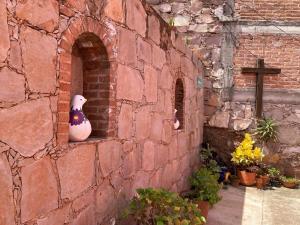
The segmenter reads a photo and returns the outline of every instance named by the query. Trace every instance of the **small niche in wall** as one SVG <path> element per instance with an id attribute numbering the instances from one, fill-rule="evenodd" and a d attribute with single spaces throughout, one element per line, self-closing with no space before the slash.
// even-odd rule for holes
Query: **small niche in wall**
<path id="1" fill-rule="evenodd" d="M 71 88 L 71 98 L 75 95 L 83 95 L 87 100 L 83 108 L 84 113 L 91 123 L 92 129 L 91 138 L 104 138 L 108 136 L 109 118 L 110 96 L 110 63 L 106 49 L 99 37 L 93 33 L 83 33 L 78 38 L 74 44 L 72 50 L 72 57 Z"/>
<path id="2" fill-rule="evenodd" d="M 182 79 L 178 78 L 176 81 L 175 90 L 175 109 L 177 110 L 176 115 L 177 120 L 178 120 L 180 125 L 179 126 L 178 130 L 184 129 L 184 87 Z"/>

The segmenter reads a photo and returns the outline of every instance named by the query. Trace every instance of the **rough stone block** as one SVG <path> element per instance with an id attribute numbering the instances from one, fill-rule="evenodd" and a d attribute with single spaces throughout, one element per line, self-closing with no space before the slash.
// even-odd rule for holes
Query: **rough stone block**
<path id="1" fill-rule="evenodd" d="M 56 56 L 57 47 L 57 43 L 56 39 L 52 37 L 27 27 L 22 29 L 21 30 L 21 44 L 25 74 L 29 85 L 30 90 L 34 92 L 51 93 L 55 93 L 56 83 L 56 62 L 57 54 Z"/>
<path id="2" fill-rule="evenodd" d="M 1 153 L 0 156 L 0 203 L 1 201 L 0 208 L 0 224 L 7 225 L 14 225 L 15 223 L 14 218 L 15 214 L 13 196 L 13 189 L 12 176 L 9 164 L 7 159 L 5 153 Z"/>
<path id="3" fill-rule="evenodd" d="M 41 1 L 29 0 L 31 1 L 18 1 L 18 3 L 16 9 L 16 14 L 18 18 L 22 19 L 27 21 L 33 25 L 45 30 L 49 32 L 53 32 L 58 25 L 59 13 L 59 9 L 57 0 Z"/>
<path id="4" fill-rule="evenodd" d="M 98 223 L 96 223 L 95 212 L 95 207 L 92 205 L 86 208 L 77 215 L 76 219 L 70 224 L 74 225 L 93 225 Z"/>
<path id="5" fill-rule="evenodd" d="M 0 90 L 0 102 L 18 103 L 19 102 L 23 101 L 25 98 L 25 79 L 23 75 L 18 74 L 15 72 L 6 67 L 2 69 L 0 69 L 0 83 L 3 84 Z"/>
<path id="6" fill-rule="evenodd" d="M 100 167 L 102 174 L 105 177 L 109 175 L 112 172 L 118 169 L 121 165 L 121 150 L 122 146 L 120 142 L 114 141 L 107 141 L 109 142 L 105 142 L 98 144 L 98 151 L 99 155 Z"/>
<path id="7" fill-rule="evenodd" d="M 95 155 L 96 147 L 93 145 L 82 145 L 77 147 L 62 157 L 57 160 L 57 166 L 60 180 L 61 188 L 61 196 L 64 200 L 66 198 L 73 199 L 86 189 L 94 184 L 95 180 L 94 181 L 95 173 Z"/>
<path id="8" fill-rule="evenodd" d="M 158 73 L 153 67 L 149 66 L 146 65 L 144 68 L 145 90 L 145 94 L 147 102 L 157 103 L 158 85 Z"/>
<path id="9" fill-rule="evenodd" d="M 137 42 L 138 50 L 138 58 L 143 61 L 149 64 L 151 64 L 152 56 L 152 49 L 150 44 L 142 39 L 142 38 L 139 37 Z"/>
<path id="10" fill-rule="evenodd" d="M 48 98 L 43 98 L 36 100 L 27 102 L 8 109 L 4 109 L 0 111 L 0 140 L 6 143 L 21 154 L 26 157 L 30 157 L 32 156 L 41 149 L 53 138 L 53 134 L 52 113 L 50 109 L 50 103 Z"/>
<path id="11" fill-rule="evenodd" d="M 143 170 L 148 171 L 150 171 L 154 169 L 155 167 L 155 145 L 154 143 L 150 141 L 146 141 L 144 144 L 143 152 L 142 163 Z"/>
<path id="12" fill-rule="evenodd" d="M 155 45 L 153 45 L 152 50 L 152 60 L 153 66 L 154 66 L 159 69 L 161 70 L 165 64 L 166 62 L 166 55 L 164 50 L 163 50 L 159 47 Z"/>
<path id="13" fill-rule="evenodd" d="M 114 212 L 116 204 L 116 198 L 114 190 L 110 184 L 108 180 L 105 180 L 97 190 L 96 197 L 96 211 L 99 216 L 99 218 L 103 219 L 107 214 Z"/>
<path id="14" fill-rule="evenodd" d="M 161 168 L 162 168 L 168 163 L 169 157 L 169 151 L 168 146 L 164 145 L 160 145 L 158 146 L 160 147 L 156 148 L 155 153 L 155 167 L 156 169 Z"/>
<path id="15" fill-rule="evenodd" d="M 9 58 L 9 65 L 13 68 L 14 68 L 18 71 L 22 71 L 22 63 L 21 48 L 18 42 L 16 41 L 11 41 L 10 55 Z"/>
<path id="16" fill-rule="evenodd" d="M 144 83 L 142 78 L 140 74 L 137 70 L 124 66 L 120 65 L 118 65 L 117 74 L 117 99 L 124 99 L 133 101 L 140 102 L 142 101 L 144 90 Z"/>
<path id="17" fill-rule="evenodd" d="M 50 159 L 47 157 L 22 168 L 21 170 L 22 188 L 21 211 L 21 220 L 23 224 L 26 221 L 30 220 L 46 213 L 58 207 L 58 187 L 54 172 L 51 163 Z"/>
<path id="18" fill-rule="evenodd" d="M 124 22 L 125 13 L 123 7 L 123 0 L 111 0 L 107 2 L 104 12 L 106 16 L 114 20 L 115 21 L 122 23 Z"/>
<path id="19" fill-rule="evenodd" d="M 120 113 L 118 120 L 118 134 L 119 138 L 124 139 L 130 139 L 133 133 L 133 115 L 132 106 L 128 104 L 122 104 L 121 110 Z"/>
<path id="20" fill-rule="evenodd" d="M 154 16 L 149 16 L 148 19 L 148 37 L 151 38 L 158 46 L 160 43 L 160 22 L 158 18 Z"/>
<path id="21" fill-rule="evenodd" d="M 4 62 L 7 57 L 7 53 L 10 47 L 9 34 L 7 20 L 7 14 L 6 1 L 1 1 L 0 4 L 0 28 L 1 32 L 0 47 L 0 62 Z"/>
<path id="22" fill-rule="evenodd" d="M 37 220 L 37 225 L 61 225 L 67 223 L 70 219 L 69 215 L 70 213 L 70 203 L 62 208 L 60 208 L 52 212 L 45 217 L 41 218 Z"/>
<path id="23" fill-rule="evenodd" d="M 140 111 L 137 112 L 135 121 L 136 123 L 136 137 L 138 140 L 142 140 L 147 138 L 150 136 L 151 126 L 151 117 L 150 108 L 148 107 L 142 107 Z"/>
<path id="24" fill-rule="evenodd" d="M 147 15 L 144 8 L 143 4 L 138 0 L 126 0 L 127 13 L 126 14 L 126 22 L 129 28 L 130 28 L 137 31 L 138 33 L 144 37 L 145 37 L 147 27 L 146 25 L 147 19 Z"/>
<path id="25" fill-rule="evenodd" d="M 157 141 L 161 141 L 162 137 L 163 123 L 163 119 L 161 115 L 156 113 L 152 116 L 152 122 L 151 133 L 151 137 L 152 139 Z"/>
<path id="26" fill-rule="evenodd" d="M 126 63 L 128 65 L 135 67 L 137 66 L 137 51 L 136 34 L 133 32 L 129 30 L 122 28 L 120 28 L 119 31 L 119 36 L 120 42 L 118 53 L 118 57 L 121 61 Z M 128 47 L 129 45 L 130 47 L 130 48 Z"/>
<path id="27" fill-rule="evenodd" d="M 173 77 L 172 77 L 170 69 L 168 65 L 165 65 L 162 70 L 161 75 L 159 77 L 159 86 L 164 89 L 169 89 L 169 91 L 172 87 L 173 83 Z"/>

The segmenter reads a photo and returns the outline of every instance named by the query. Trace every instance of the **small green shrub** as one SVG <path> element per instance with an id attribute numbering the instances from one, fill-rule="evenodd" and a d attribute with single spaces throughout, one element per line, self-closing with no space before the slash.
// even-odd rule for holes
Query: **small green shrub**
<path id="1" fill-rule="evenodd" d="M 215 174 L 217 174 L 219 175 L 221 171 L 221 169 L 217 162 L 213 158 L 213 148 L 212 150 L 209 146 L 206 148 L 202 148 L 200 152 L 200 160 L 202 165 L 207 168 Z"/>
<path id="2" fill-rule="evenodd" d="M 149 188 L 145 189 L 137 189 L 138 196 L 134 197 L 131 201 L 129 207 L 125 211 L 123 216 L 126 218 L 131 216 L 138 225 L 199 225 L 204 224 L 205 218 L 201 214 L 196 205 L 191 202 L 187 199 L 181 198 L 178 194 L 161 189 L 156 189 Z"/>
<path id="3" fill-rule="evenodd" d="M 291 183 L 300 184 L 300 180 L 296 178 L 292 177 L 281 176 L 280 178 L 282 182 L 286 182 Z"/>
<path id="4" fill-rule="evenodd" d="M 218 181 L 219 175 L 214 173 L 207 168 L 201 168 L 190 177 L 190 181 L 192 188 L 192 192 L 191 197 L 200 200 L 207 201 L 211 204 L 209 205 L 213 205 L 216 203 L 221 199 L 218 194 L 219 190 L 221 189 L 221 185 L 219 185 Z"/>
<path id="5" fill-rule="evenodd" d="M 268 168 L 268 170 L 267 174 L 269 175 L 270 179 L 270 185 L 276 187 L 280 187 L 282 185 L 281 176 L 280 170 L 274 167 L 270 167 L 272 168 Z"/>
<path id="6" fill-rule="evenodd" d="M 266 142 L 269 141 L 277 141 L 277 127 L 278 127 L 274 120 L 270 118 L 265 118 L 263 119 L 258 121 L 258 124 L 255 133 L 255 135 L 257 135 L 259 139 Z"/>

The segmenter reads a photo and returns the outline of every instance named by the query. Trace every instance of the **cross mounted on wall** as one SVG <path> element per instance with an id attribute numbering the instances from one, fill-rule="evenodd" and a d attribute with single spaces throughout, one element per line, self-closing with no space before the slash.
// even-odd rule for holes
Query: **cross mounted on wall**
<path id="1" fill-rule="evenodd" d="M 265 68 L 264 59 L 257 59 L 257 67 L 255 68 L 250 68 L 248 67 L 242 68 L 242 73 L 255 74 L 256 74 L 256 114 L 257 118 L 262 118 L 263 102 L 263 97 L 264 75 L 276 75 L 281 73 L 281 69 L 275 68 Z"/>

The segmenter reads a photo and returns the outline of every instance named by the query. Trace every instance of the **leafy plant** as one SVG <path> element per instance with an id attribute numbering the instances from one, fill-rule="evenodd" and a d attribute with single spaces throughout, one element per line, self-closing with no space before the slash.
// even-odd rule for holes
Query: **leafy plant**
<path id="1" fill-rule="evenodd" d="M 250 134 L 246 133 L 244 139 L 231 155 L 232 155 L 232 157 L 231 161 L 236 165 L 242 168 L 248 168 L 255 165 L 259 164 L 262 160 L 264 156 L 261 148 L 257 147 L 254 147 L 255 142 L 253 140 Z"/>
<path id="2" fill-rule="evenodd" d="M 174 27 L 175 25 L 175 17 L 174 19 L 173 17 L 169 19 L 168 24 L 170 27 Z"/>
<path id="3" fill-rule="evenodd" d="M 268 174 L 270 178 L 270 184 L 271 186 L 280 187 L 282 183 L 280 170 L 274 167 L 270 167 L 272 168 L 268 168 Z"/>
<path id="4" fill-rule="evenodd" d="M 269 141 L 277 141 L 277 129 L 278 127 L 274 120 L 270 118 L 265 118 L 263 119 L 258 121 L 258 124 L 255 133 L 255 135 L 257 135 L 259 139 L 266 142 Z"/>
<path id="5" fill-rule="evenodd" d="M 138 196 L 135 196 L 131 201 L 129 206 L 124 213 L 125 218 L 132 216 L 135 221 L 138 225 L 199 225 L 204 224 L 205 218 L 201 214 L 196 205 L 192 203 L 187 199 L 183 199 L 175 193 L 167 191 L 163 189 L 156 189 L 149 188 L 145 189 L 137 189 Z"/>
<path id="6" fill-rule="evenodd" d="M 192 192 L 191 197 L 198 200 L 207 201 L 211 204 L 209 205 L 213 205 L 216 203 L 221 199 L 218 194 L 219 190 L 221 189 L 221 185 L 218 184 L 218 180 L 219 176 L 218 174 L 214 174 L 212 171 L 207 168 L 201 168 L 190 177 L 190 181 L 192 188 Z"/>
<path id="7" fill-rule="evenodd" d="M 291 183 L 300 184 L 300 180 L 296 178 L 292 177 L 281 176 L 281 178 L 280 176 L 281 181 Z"/>
<path id="8" fill-rule="evenodd" d="M 202 148 L 200 152 L 200 158 L 201 164 L 207 168 L 215 174 L 219 174 L 221 171 L 221 169 L 216 160 L 213 159 L 213 151 L 208 144 L 207 148 Z"/>

